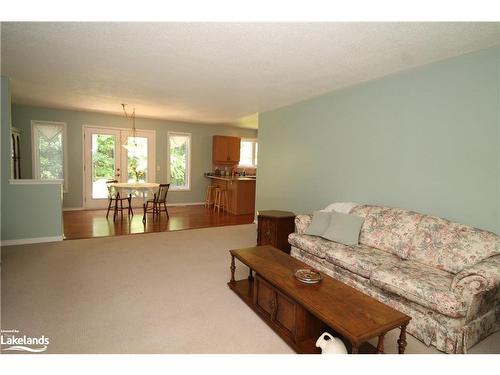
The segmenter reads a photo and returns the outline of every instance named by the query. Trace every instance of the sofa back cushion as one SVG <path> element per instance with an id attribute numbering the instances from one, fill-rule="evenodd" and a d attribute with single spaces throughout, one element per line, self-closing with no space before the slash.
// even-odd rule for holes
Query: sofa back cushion
<path id="1" fill-rule="evenodd" d="M 311 224 L 313 215 L 311 214 L 299 214 L 295 216 L 295 233 L 302 235 L 307 229 L 310 225 Z"/>
<path id="2" fill-rule="evenodd" d="M 340 213 L 334 211 L 329 213 L 330 215 L 330 222 L 322 236 L 323 238 L 347 245 L 358 245 L 360 232 L 364 220 L 365 219 L 357 215 Z"/>
<path id="3" fill-rule="evenodd" d="M 420 223 L 413 240 L 413 244 L 409 255 L 409 259 L 453 273 L 457 273 L 464 269 L 476 263 L 493 255 L 500 254 L 500 237 L 490 232 L 468 226 L 437 217 L 431 216 L 424 216 Z"/>
<path id="4" fill-rule="evenodd" d="M 331 214 L 330 212 L 315 211 L 313 215 L 312 220 L 309 226 L 305 229 L 304 234 L 318 236 L 322 236 L 330 224 Z"/>
<path id="5" fill-rule="evenodd" d="M 351 214 L 355 214 L 365 218 L 360 235 L 360 244 L 371 246 L 394 254 L 403 259 L 408 258 L 416 231 L 419 223 L 424 215 L 410 211 L 397 208 L 392 208 L 370 205 L 358 205 L 351 210 Z"/>

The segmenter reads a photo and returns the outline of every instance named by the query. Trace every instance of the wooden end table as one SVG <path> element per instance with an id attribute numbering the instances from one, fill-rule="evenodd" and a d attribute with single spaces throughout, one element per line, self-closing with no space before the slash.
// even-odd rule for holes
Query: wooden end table
<path id="1" fill-rule="evenodd" d="M 270 245 L 283 251 L 289 254 L 291 250 L 291 246 L 288 242 L 288 235 L 294 232 L 295 228 L 295 216 L 294 212 L 273 210 L 263 210 L 258 212 L 257 219 L 258 223 L 257 236 L 257 246 L 266 245 Z"/>
<path id="2" fill-rule="evenodd" d="M 384 353 L 384 335 L 392 329 L 401 328 L 398 343 L 399 354 L 403 354 L 406 346 L 406 327 L 412 318 L 321 272 L 323 279 L 319 284 L 304 284 L 295 279 L 294 272 L 301 268 L 312 268 L 306 264 L 271 246 L 259 246 L 244 249 L 230 250 L 231 258 L 231 278 L 227 285 L 298 353 L 319 353 L 320 351 L 315 345 L 317 338 L 325 331 L 341 337 L 351 353 Z M 235 258 L 250 268 L 248 279 L 235 280 Z M 378 343 L 376 348 L 366 341 L 378 336 Z"/>

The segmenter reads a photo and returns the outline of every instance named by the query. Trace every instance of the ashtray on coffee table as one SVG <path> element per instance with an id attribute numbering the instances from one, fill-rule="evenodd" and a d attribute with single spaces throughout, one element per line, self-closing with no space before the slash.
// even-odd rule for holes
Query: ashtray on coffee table
<path id="1" fill-rule="evenodd" d="M 305 268 L 301 269 L 298 269 L 294 274 L 295 278 L 301 282 L 310 284 L 314 284 L 319 282 L 323 279 L 322 278 L 321 274 L 317 270 L 310 268 Z"/>

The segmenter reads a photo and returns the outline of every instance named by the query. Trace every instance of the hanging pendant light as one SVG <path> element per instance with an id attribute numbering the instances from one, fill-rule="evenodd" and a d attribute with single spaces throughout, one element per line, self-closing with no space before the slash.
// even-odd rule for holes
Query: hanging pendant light
<path id="1" fill-rule="evenodd" d="M 130 115 L 129 116 L 125 108 L 126 104 L 121 103 L 126 118 L 128 119 L 132 119 L 132 144 L 129 143 L 128 136 L 125 141 L 125 142 L 122 146 L 130 152 L 136 151 L 137 147 L 136 133 L 135 120 L 135 107 L 133 110 L 132 114 Z"/>

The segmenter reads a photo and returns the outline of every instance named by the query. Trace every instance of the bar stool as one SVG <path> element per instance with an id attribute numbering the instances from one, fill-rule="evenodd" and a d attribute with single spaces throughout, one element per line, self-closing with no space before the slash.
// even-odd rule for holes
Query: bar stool
<path id="1" fill-rule="evenodd" d="M 205 207 L 210 207 L 215 201 L 215 195 L 217 186 L 215 185 L 209 185 L 207 188 L 205 204 Z"/>
<path id="2" fill-rule="evenodd" d="M 214 211 L 215 213 L 216 209 L 219 214 L 221 208 L 226 211 L 228 210 L 228 201 L 227 190 L 224 188 L 216 187 L 215 192 Z"/>

